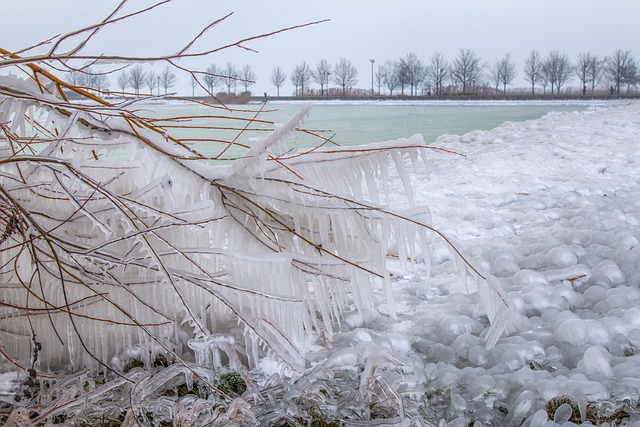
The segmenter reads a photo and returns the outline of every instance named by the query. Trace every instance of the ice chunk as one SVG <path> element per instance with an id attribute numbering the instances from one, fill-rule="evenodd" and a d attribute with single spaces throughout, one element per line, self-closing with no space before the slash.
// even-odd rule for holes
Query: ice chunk
<path id="1" fill-rule="evenodd" d="M 566 241 L 567 244 L 580 245 L 584 245 L 588 240 L 589 239 L 587 233 L 581 230 L 572 230 L 567 234 Z"/>
<path id="2" fill-rule="evenodd" d="M 613 260 L 605 259 L 596 266 L 593 271 L 593 275 L 590 280 L 591 283 L 600 284 L 607 286 L 614 286 L 623 283 L 625 279 L 624 274 Z"/>
<path id="3" fill-rule="evenodd" d="M 588 333 L 588 342 L 594 344 L 604 346 L 608 345 L 611 339 L 611 334 L 607 327 L 599 320 L 592 319 L 588 319 L 585 321 Z"/>
<path id="4" fill-rule="evenodd" d="M 530 285 L 548 285 L 548 281 L 546 277 L 542 274 L 536 271 L 530 270 L 520 270 L 513 278 L 513 282 L 521 286 Z"/>
<path id="5" fill-rule="evenodd" d="M 594 380 L 613 377 L 614 373 L 610 363 L 610 356 L 606 349 L 598 346 L 594 346 L 587 349 L 584 354 L 583 359 L 578 365 L 588 377 Z"/>
<path id="6" fill-rule="evenodd" d="M 635 329 L 640 329 L 640 308 L 632 307 L 625 311 L 623 315 L 624 320 L 626 321 L 630 328 Z"/>
<path id="7" fill-rule="evenodd" d="M 607 289 L 602 286 L 595 285 L 591 286 L 583 292 L 583 296 L 588 300 L 595 303 L 602 301 L 606 298 Z"/>
<path id="8" fill-rule="evenodd" d="M 640 244 L 637 238 L 631 234 L 627 232 L 622 232 L 616 236 L 615 241 L 615 246 L 619 248 L 623 248 L 629 250 L 631 250 L 638 247 Z"/>
<path id="9" fill-rule="evenodd" d="M 439 324 L 442 329 L 450 331 L 456 336 L 467 333 L 478 334 L 484 329 L 482 324 L 478 321 L 466 315 L 460 315 L 458 316 L 444 316 L 440 319 Z"/>
<path id="10" fill-rule="evenodd" d="M 356 369 L 358 360 L 358 356 L 356 351 L 353 347 L 349 347 L 335 352 L 328 357 L 323 364 L 325 366 L 333 370 L 347 370 Z"/>
<path id="11" fill-rule="evenodd" d="M 464 333 L 456 338 L 450 346 L 457 352 L 458 356 L 464 359 L 468 359 L 468 353 L 470 348 L 476 345 L 480 345 L 481 341 L 478 337 L 473 335 L 469 333 Z"/>
<path id="12" fill-rule="evenodd" d="M 469 362 L 477 366 L 483 366 L 487 364 L 488 354 L 488 350 L 484 346 L 480 346 L 476 345 L 469 349 L 468 358 Z"/>
<path id="13" fill-rule="evenodd" d="M 429 348 L 427 352 L 427 360 L 434 362 L 443 362 L 451 364 L 455 364 L 458 360 L 458 356 L 456 352 L 452 348 L 439 343 L 433 343 Z"/>
<path id="14" fill-rule="evenodd" d="M 549 262 L 559 268 L 564 268 L 569 267 L 577 263 L 578 259 L 574 251 L 566 247 L 557 247 L 552 249 L 548 252 Z"/>
<path id="15" fill-rule="evenodd" d="M 467 407 L 467 403 L 463 397 L 458 394 L 456 394 L 451 396 L 451 406 L 452 410 L 456 413 L 463 413 Z"/>
<path id="16" fill-rule="evenodd" d="M 585 280 L 591 278 L 591 273 L 590 269 L 586 266 L 581 264 L 567 266 L 564 268 L 544 271 L 544 275 L 549 282 L 567 281 Z"/>
<path id="17" fill-rule="evenodd" d="M 507 416 L 505 419 L 505 425 L 520 425 L 524 419 L 525 419 L 532 409 L 536 398 L 536 394 L 530 390 L 525 390 L 519 395 L 511 407 Z"/>
<path id="18" fill-rule="evenodd" d="M 613 338 L 610 343 L 608 347 L 609 352 L 614 356 L 620 357 L 633 355 L 634 351 L 629 339 L 624 334 L 618 333 Z"/>
<path id="19" fill-rule="evenodd" d="M 571 417 L 573 413 L 573 408 L 569 403 L 564 403 L 557 408 L 555 412 L 553 421 L 558 424 L 562 424 L 568 421 Z"/>
<path id="20" fill-rule="evenodd" d="M 586 320 L 573 318 L 575 319 L 567 319 L 561 322 L 556 329 L 556 333 L 560 341 L 564 341 L 576 346 L 587 344 L 594 344 L 604 346 L 608 345 L 611 338 L 611 334 L 607 327 L 599 320 L 589 319 Z"/>
<path id="21" fill-rule="evenodd" d="M 500 277 L 510 277 L 517 273 L 520 269 L 519 265 L 513 260 L 506 257 L 499 257 L 493 261 L 491 267 L 491 271 L 495 276 Z"/>
<path id="22" fill-rule="evenodd" d="M 548 415 L 546 411 L 544 410 L 538 410 L 534 415 L 529 418 L 528 419 L 529 423 L 529 427 L 542 427 L 546 425 L 548 420 Z"/>
<path id="23" fill-rule="evenodd" d="M 587 336 L 588 334 L 585 322 L 581 319 L 566 319 L 559 324 L 555 331 L 559 341 L 564 341 L 576 346 L 584 344 L 587 340 Z"/>

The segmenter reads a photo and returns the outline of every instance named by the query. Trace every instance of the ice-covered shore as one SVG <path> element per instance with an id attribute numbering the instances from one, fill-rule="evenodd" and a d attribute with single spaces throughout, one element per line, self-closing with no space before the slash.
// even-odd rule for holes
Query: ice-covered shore
<path id="1" fill-rule="evenodd" d="M 308 344 L 304 375 L 291 377 L 277 358 L 264 358 L 250 374 L 257 383 L 261 398 L 250 391 L 230 404 L 226 412 L 231 423 L 233 414 L 249 414 L 244 421 L 265 425 L 297 425 L 319 419 L 343 425 L 378 426 L 549 426 L 620 421 L 631 426 L 640 422 L 638 407 L 640 396 L 640 174 L 638 148 L 640 141 L 640 103 L 607 108 L 599 106 L 580 113 L 552 113 L 540 119 L 521 123 L 507 123 L 495 129 L 440 137 L 433 145 L 465 155 L 431 151 L 428 175 L 419 170 L 411 176 L 415 203 L 429 206 L 435 227 L 451 238 L 473 266 L 507 291 L 512 308 L 510 329 L 490 348 L 486 347 L 489 322 L 473 277 L 465 281 L 452 267 L 456 259 L 444 241 L 436 240 L 429 268 L 419 260 L 411 271 L 403 270 L 392 256 L 388 261 L 393 277 L 397 318 L 381 302 L 376 311 L 346 313 L 340 333 L 326 341 L 322 336 Z M 123 401 L 136 402 L 137 408 L 153 414 L 155 423 L 175 421 L 183 409 L 197 426 L 198 413 L 219 411 L 212 400 L 161 395 L 151 386 L 137 385 Z M 390 177 L 389 205 L 400 209 L 401 179 Z M 15 373 L 0 375 L 0 393 L 8 398 L 15 392 Z M 164 380 L 157 376 L 150 384 L 170 383 L 170 367 Z M 97 401 L 94 406 L 105 408 L 114 403 Z M 109 384 L 97 389 L 105 398 Z"/>
<path id="2" fill-rule="evenodd" d="M 466 155 L 433 154 L 429 176 L 419 173 L 413 177 L 416 201 L 430 206 L 435 226 L 454 239 L 471 262 L 484 274 L 492 274 L 507 291 L 514 310 L 512 328 L 490 349 L 485 348 L 485 337 L 489 324 L 471 279 L 468 294 L 460 277 L 450 273 L 451 254 L 443 242 L 436 243 L 432 259 L 432 288 L 428 291 L 425 266 L 419 263 L 409 275 L 398 270 L 394 280 L 398 310 L 397 321 L 378 313 L 346 316 L 349 328 L 327 348 L 316 347 L 309 355 L 309 372 L 289 390 L 290 398 L 303 396 L 302 390 L 332 383 L 360 391 L 363 404 L 387 400 L 386 405 L 401 408 L 404 417 L 388 420 L 390 425 L 416 425 L 433 423 L 450 426 L 483 425 L 562 425 L 568 421 L 594 423 L 623 419 L 625 423 L 640 422 L 637 408 L 640 397 L 640 179 L 640 104 L 593 109 L 580 113 L 552 113 L 540 119 L 522 123 L 507 123 L 490 131 L 474 131 L 461 136 L 444 135 L 433 144 Z M 264 374 L 270 367 L 267 360 L 263 364 Z"/>

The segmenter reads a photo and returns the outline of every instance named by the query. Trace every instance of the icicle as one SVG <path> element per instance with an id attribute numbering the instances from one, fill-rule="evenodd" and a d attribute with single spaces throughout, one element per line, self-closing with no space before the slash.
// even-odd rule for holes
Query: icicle
<path id="1" fill-rule="evenodd" d="M 414 200 L 410 180 L 407 173 L 401 154 L 397 152 L 391 152 L 391 156 L 394 161 L 399 177 L 404 187 L 405 192 L 409 203 L 409 206 L 414 207 Z"/>
<path id="2" fill-rule="evenodd" d="M 13 99 L 13 102 L 6 106 L 11 108 L 11 110 L 7 110 L 13 112 L 13 117 L 9 128 L 10 132 L 14 133 L 19 130 L 24 134 L 25 125 L 26 119 L 25 115 L 28 105 L 26 102 Z"/>
<path id="3" fill-rule="evenodd" d="M 319 278 L 312 278 L 314 300 L 318 301 L 315 307 L 320 309 L 320 311 L 324 325 L 325 330 L 331 335 L 333 334 L 332 319 L 328 307 L 331 307 L 330 301 L 329 290 L 320 280 Z"/>
<path id="4" fill-rule="evenodd" d="M 375 179 L 376 167 L 370 157 L 362 160 L 367 160 L 367 163 L 370 163 L 369 167 L 365 166 L 363 167 L 364 175 L 366 182 L 368 193 L 370 199 L 373 204 L 378 204 L 379 202 L 378 192 L 379 192 Z"/>

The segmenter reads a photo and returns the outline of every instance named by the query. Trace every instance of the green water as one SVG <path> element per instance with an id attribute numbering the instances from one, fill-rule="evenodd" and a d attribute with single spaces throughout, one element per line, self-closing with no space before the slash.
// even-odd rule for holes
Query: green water
<path id="1" fill-rule="evenodd" d="M 430 105 L 382 103 L 342 104 L 314 104 L 309 117 L 305 121 L 303 127 L 340 145 L 356 145 L 397 139 L 411 136 L 417 133 L 422 134 L 428 143 L 445 134 L 462 134 L 472 130 L 489 130 L 508 121 L 524 121 L 539 118 L 552 111 L 582 111 L 587 105 L 548 104 L 540 105 L 517 104 L 513 105 L 473 104 L 440 104 Z M 302 105 L 293 103 L 279 103 L 265 106 L 264 111 L 259 113 L 260 105 L 235 106 L 233 112 L 222 109 L 214 109 L 186 104 L 158 104 L 139 106 L 141 113 L 149 117 L 222 116 L 194 119 L 182 123 L 199 127 L 196 129 L 169 129 L 171 133 L 181 138 L 208 139 L 230 141 L 251 145 L 252 139 L 266 136 L 266 131 L 272 129 L 273 125 L 252 120 L 257 114 L 257 119 L 275 123 L 286 121 L 298 111 Z M 223 151 L 227 144 L 192 141 L 192 145 L 205 154 L 215 156 Z M 305 147 L 318 145 L 322 141 L 305 133 L 296 133 L 289 142 L 292 146 Z M 229 149 L 224 152 L 225 157 L 241 154 L 241 149 Z M 229 117 L 243 118 L 237 121 Z M 204 129 L 212 125 L 215 129 Z"/>

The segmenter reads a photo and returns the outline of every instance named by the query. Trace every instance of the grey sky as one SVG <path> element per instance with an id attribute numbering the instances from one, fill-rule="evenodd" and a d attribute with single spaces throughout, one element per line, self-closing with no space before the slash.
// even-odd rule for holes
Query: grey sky
<path id="1" fill-rule="evenodd" d="M 413 52 L 425 63 L 435 51 L 440 51 L 451 61 L 463 48 L 471 49 L 489 65 L 506 53 L 511 54 L 519 73 L 514 86 L 527 86 L 522 77 L 522 64 L 531 49 L 537 48 L 544 57 L 553 49 L 564 51 L 574 62 L 579 52 L 589 51 L 603 58 L 619 48 L 630 49 L 638 60 L 640 49 L 637 22 L 640 17 L 640 0 L 468 0 L 410 1 L 354 0 L 284 1 L 176 0 L 146 15 L 105 29 L 87 49 L 86 53 L 149 55 L 174 52 L 194 36 L 206 24 L 231 12 L 233 16 L 209 32 L 197 46 L 201 50 L 209 49 L 246 37 L 316 20 L 331 19 L 328 22 L 248 43 L 248 47 L 258 50 L 258 54 L 235 48 L 198 61 L 182 61 L 181 65 L 205 67 L 212 63 L 222 66 L 231 61 L 239 68 L 250 63 L 257 74 L 257 82 L 251 89 L 253 93 L 276 93 L 268 78 L 277 64 L 289 75 L 295 66 L 305 61 L 313 68 L 320 59 L 326 59 L 333 64 L 343 57 L 348 58 L 359 70 L 358 87 L 371 87 L 371 59 L 375 60 L 375 66 Z M 53 36 L 99 21 L 120 2 L 112 0 L 91 1 L 81 0 L 0 0 L 0 46 L 14 51 Z M 186 76 L 179 76 L 178 92 L 185 95 L 191 92 Z M 293 89 L 288 77 L 285 85 L 280 94 L 290 94 Z M 150 4 L 147 0 L 136 0 L 128 7 Z M 160 70 L 164 64 L 147 64 L 146 68 Z M 116 79 L 113 75 L 110 88 L 116 89 Z"/>

